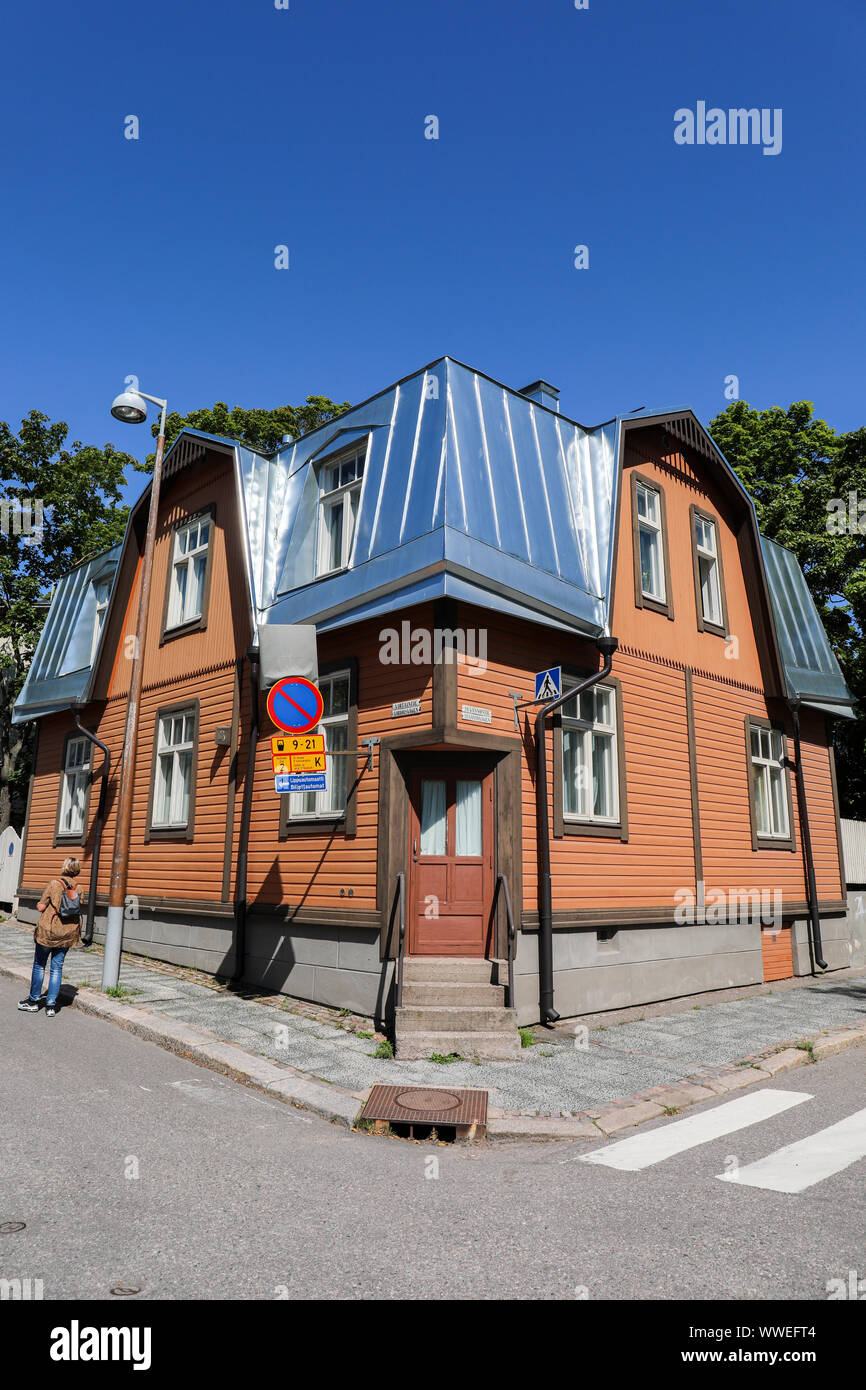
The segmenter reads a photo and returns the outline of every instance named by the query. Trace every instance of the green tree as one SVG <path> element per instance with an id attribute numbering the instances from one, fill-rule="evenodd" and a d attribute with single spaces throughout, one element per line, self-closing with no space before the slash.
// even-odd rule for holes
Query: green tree
<path id="1" fill-rule="evenodd" d="M 327 397 L 310 395 L 304 405 L 295 407 L 288 405 L 270 410 L 262 409 L 245 409 L 237 405 L 230 410 L 225 402 L 216 402 L 213 408 L 194 409 L 185 416 L 173 411 L 166 418 L 166 450 L 184 426 L 233 439 L 267 453 L 274 452 L 287 434 L 297 438 L 350 409 L 350 402 L 336 404 Z M 152 472 L 156 454 L 149 454 L 145 463 L 135 465 L 142 471 Z M 153 422 L 152 433 L 155 438 L 158 433 L 158 422 Z"/>
<path id="2" fill-rule="evenodd" d="M 34 410 L 23 420 L 17 437 L 5 422 L 0 421 L 0 623 L 0 830 L 11 822 L 19 828 L 23 823 L 33 744 L 32 726 L 11 724 L 12 705 L 21 688 L 43 624 L 52 588 L 78 562 L 111 546 L 123 537 L 128 509 L 121 501 L 125 467 L 133 466 L 136 460 L 107 444 L 102 448 L 74 443 L 66 448 L 68 426 Z"/>
<path id="3" fill-rule="evenodd" d="M 709 431 L 755 501 L 761 532 L 795 552 L 848 684 L 857 699 L 858 721 L 833 721 L 842 814 L 866 819 L 866 548 L 866 428 L 839 435 L 825 421 L 815 418 L 813 405 L 806 401 L 759 411 L 743 401 L 733 402 L 711 422 Z"/>

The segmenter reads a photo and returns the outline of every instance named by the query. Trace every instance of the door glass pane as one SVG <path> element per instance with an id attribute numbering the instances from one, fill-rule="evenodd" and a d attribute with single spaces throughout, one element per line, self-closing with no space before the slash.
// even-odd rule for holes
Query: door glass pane
<path id="1" fill-rule="evenodd" d="M 480 856 L 482 852 L 482 783 L 477 780 L 458 780 L 456 784 L 456 856 Z"/>
<path id="2" fill-rule="evenodd" d="M 444 855 L 446 851 L 446 782 L 423 779 L 422 782 L 420 851 L 421 855 Z"/>

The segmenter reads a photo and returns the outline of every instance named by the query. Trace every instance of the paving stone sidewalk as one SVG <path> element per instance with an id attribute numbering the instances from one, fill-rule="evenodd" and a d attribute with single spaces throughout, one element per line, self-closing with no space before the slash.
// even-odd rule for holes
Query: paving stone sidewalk
<path id="1" fill-rule="evenodd" d="M 806 986 L 591 1030 L 574 1039 L 557 1032 L 524 1049 L 520 1062 L 450 1063 L 380 1059 L 373 1056 L 377 1043 L 372 1024 L 358 1032 L 341 1029 L 337 1013 L 319 1018 L 290 1011 L 295 1001 L 275 1007 L 194 981 L 162 964 L 124 955 L 120 976 L 127 1004 L 145 1009 L 152 1015 L 202 1028 L 256 1056 L 267 1058 L 358 1095 L 377 1082 L 486 1088 L 492 1107 L 526 1116 L 570 1116 L 618 1101 L 634 1106 L 636 1096 L 689 1079 L 694 1083 L 713 1077 L 724 1067 L 831 1030 L 866 1024 L 866 973 L 835 975 Z M 63 981 L 68 999 L 72 986 L 99 999 L 102 950 L 74 950 L 68 955 Z M 33 956 L 32 929 L 13 921 L 0 922 L 0 965 L 29 968 Z"/>

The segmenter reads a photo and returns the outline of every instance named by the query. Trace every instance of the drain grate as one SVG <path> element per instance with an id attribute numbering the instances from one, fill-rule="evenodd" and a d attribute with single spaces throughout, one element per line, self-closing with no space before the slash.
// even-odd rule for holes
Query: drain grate
<path id="1" fill-rule="evenodd" d="M 375 1085 L 360 1116 L 360 1120 L 385 1121 L 395 1124 L 440 1125 L 461 1128 L 486 1125 L 488 1096 L 487 1090 L 457 1090 L 387 1085 Z"/>

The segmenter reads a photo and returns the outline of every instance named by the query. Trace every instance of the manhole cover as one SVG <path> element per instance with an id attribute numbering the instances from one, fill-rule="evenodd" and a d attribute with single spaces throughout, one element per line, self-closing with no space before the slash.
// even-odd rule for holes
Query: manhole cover
<path id="1" fill-rule="evenodd" d="M 395 1103 L 402 1109 L 414 1111 L 437 1111 L 452 1110 L 461 1104 L 460 1097 L 451 1093 L 434 1090 L 424 1090 L 419 1089 L 401 1092 L 396 1098 Z"/>
<path id="2" fill-rule="evenodd" d="M 359 1119 L 433 1125 L 440 1124 L 457 1127 L 486 1126 L 488 1094 L 486 1090 L 456 1090 L 386 1085 L 375 1085 Z"/>
<path id="3" fill-rule="evenodd" d="M 26 1223 L 17 1221 L 8 1221 L 0 1224 L 0 1234 L 11 1234 L 19 1232 L 26 1228 Z"/>

